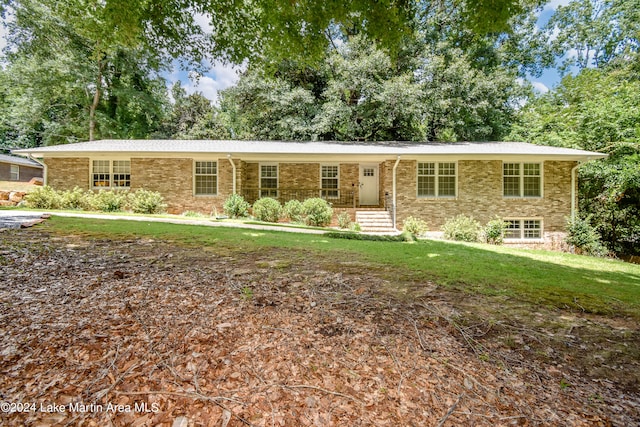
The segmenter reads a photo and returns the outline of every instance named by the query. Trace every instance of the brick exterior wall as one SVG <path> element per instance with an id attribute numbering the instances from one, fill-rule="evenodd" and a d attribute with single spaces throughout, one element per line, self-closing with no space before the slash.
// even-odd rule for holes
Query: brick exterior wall
<path id="1" fill-rule="evenodd" d="M 544 232 L 564 231 L 566 218 L 570 214 L 571 198 L 571 170 L 576 162 L 544 162 L 543 175 L 543 198 L 503 198 L 502 161 L 458 161 L 458 192 L 456 198 L 417 198 L 417 161 L 402 161 L 399 165 L 397 171 L 397 222 L 400 226 L 403 220 L 409 216 L 419 217 L 425 220 L 433 231 L 439 229 L 446 220 L 461 213 L 473 217 L 484 224 L 496 216 L 520 218 L 544 218 Z M 385 166 L 384 187 L 390 191 L 392 187 L 392 170 L 394 161 L 387 161 Z"/>
<path id="2" fill-rule="evenodd" d="M 432 230 L 439 230 L 446 220 L 461 213 L 472 216 L 483 224 L 497 216 L 520 218 L 542 218 L 545 234 L 565 231 L 565 217 L 570 215 L 571 199 L 571 170 L 577 163 L 569 161 L 545 161 L 543 169 L 543 198 L 503 198 L 502 161 L 478 161 L 462 160 L 457 162 L 457 198 L 417 198 L 417 162 L 412 160 L 401 160 L 397 169 L 397 223 L 400 228 L 402 221 L 410 215 L 424 219 Z M 131 158 L 131 191 L 142 188 L 160 192 L 164 196 L 170 213 L 182 213 L 189 210 L 209 214 L 213 212 L 223 213 L 223 202 L 233 192 L 232 167 L 227 157 L 218 159 L 218 194 L 214 196 L 194 196 L 194 160 L 190 158 Z M 50 158 L 45 160 L 48 168 L 48 184 L 57 189 L 65 190 L 78 186 L 88 190 L 90 181 L 89 158 Z M 284 188 L 320 188 L 320 163 L 284 163 L 279 163 L 279 187 Z M 243 188 L 259 188 L 259 163 L 234 159 L 236 166 L 236 189 L 240 194 Z M 340 163 L 340 191 L 345 192 L 354 191 L 358 199 L 359 163 Z M 393 167 L 396 161 L 391 159 L 379 164 L 380 188 L 380 207 L 384 202 L 385 193 L 392 194 Z"/>
<path id="3" fill-rule="evenodd" d="M 44 161 L 47 167 L 47 185 L 59 190 L 72 190 L 75 186 L 85 189 L 89 189 L 90 173 L 89 158 L 46 158 Z"/>
<path id="4" fill-rule="evenodd" d="M 179 214 L 188 211 L 194 211 L 209 214 L 216 212 L 222 214 L 224 201 L 228 195 L 232 193 L 233 185 L 232 179 L 233 171 L 231 164 L 226 158 L 217 159 L 218 194 L 214 196 L 204 195 L 194 195 L 194 160 L 190 158 L 175 159 L 171 158 L 131 158 L 131 190 L 134 191 L 139 188 L 156 191 L 163 195 L 169 213 Z"/>
<path id="5" fill-rule="evenodd" d="M 29 182 L 33 177 L 43 178 L 43 169 L 41 168 L 27 166 L 18 164 L 19 170 L 19 182 Z M 5 181 L 11 181 L 11 163 L 0 162 L 0 180 Z"/>

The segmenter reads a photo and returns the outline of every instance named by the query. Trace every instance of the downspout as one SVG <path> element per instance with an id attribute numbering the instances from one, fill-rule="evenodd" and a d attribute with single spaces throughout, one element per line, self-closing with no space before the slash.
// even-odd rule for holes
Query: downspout
<path id="1" fill-rule="evenodd" d="M 231 164 L 233 172 L 232 187 L 233 185 L 233 194 L 236 194 L 236 166 L 232 158 L 232 155 L 228 153 L 227 157 L 229 161 Z"/>
<path id="2" fill-rule="evenodd" d="M 577 174 L 577 170 L 582 163 L 578 160 L 578 164 L 572 168 L 571 173 L 571 214 L 570 214 L 572 222 L 575 220 L 576 212 L 576 192 Z"/>
<path id="3" fill-rule="evenodd" d="M 48 168 L 47 164 L 43 161 L 41 162 L 33 157 L 32 154 L 29 153 L 27 156 L 29 159 L 38 163 L 43 166 L 43 186 L 47 186 L 47 182 Z"/>
<path id="4" fill-rule="evenodd" d="M 392 175 L 393 179 L 392 190 L 392 211 L 393 223 L 393 227 L 397 230 L 396 208 L 397 200 L 397 193 L 396 189 L 397 183 L 397 176 L 396 171 L 401 157 L 398 155 L 396 161 L 393 167 L 393 171 Z"/>

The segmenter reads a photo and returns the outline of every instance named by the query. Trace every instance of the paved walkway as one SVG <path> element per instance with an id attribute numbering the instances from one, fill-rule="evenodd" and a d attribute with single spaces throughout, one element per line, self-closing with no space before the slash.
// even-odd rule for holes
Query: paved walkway
<path id="1" fill-rule="evenodd" d="M 28 211 L 12 210 L 0 210 L 0 228 L 18 228 L 24 223 L 28 223 L 38 219 L 47 214 L 53 216 L 87 218 L 113 220 L 124 220 L 144 222 L 156 222 L 214 227 L 225 227 L 285 232 L 313 234 L 323 234 L 333 229 L 320 230 L 282 226 L 275 226 L 254 224 L 250 224 L 239 222 L 215 221 L 203 219 L 197 220 L 185 218 L 170 218 L 138 216 L 120 215 L 98 214 L 79 212 L 78 213 L 56 212 L 49 213 L 45 211 L 40 212 Z"/>

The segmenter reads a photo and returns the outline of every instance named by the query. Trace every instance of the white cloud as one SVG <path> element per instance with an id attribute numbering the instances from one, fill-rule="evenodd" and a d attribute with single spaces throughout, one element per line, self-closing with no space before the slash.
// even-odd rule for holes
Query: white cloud
<path id="1" fill-rule="evenodd" d="M 0 22 L 0 51 L 4 49 L 5 48 L 7 44 L 5 36 L 6 36 L 6 29 L 3 21 L 1 24 Z"/>
<path id="2" fill-rule="evenodd" d="M 549 92 L 550 89 L 543 83 L 541 82 L 533 81 L 531 83 L 534 88 L 535 91 L 542 94 Z"/>
<path id="3" fill-rule="evenodd" d="M 166 76 L 169 86 L 180 80 L 182 86 L 189 95 L 198 92 L 215 103 L 217 104 L 218 100 L 218 92 L 236 84 L 240 77 L 240 72 L 246 68 L 244 65 L 240 66 L 229 65 L 221 63 L 215 63 L 210 66 L 210 70 L 202 75 L 192 72 L 181 71 L 176 65 L 170 74 Z"/>
<path id="4" fill-rule="evenodd" d="M 566 6 L 572 1 L 570 0 L 551 0 L 543 6 L 543 11 L 552 10 L 556 10 L 558 6 Z"/>

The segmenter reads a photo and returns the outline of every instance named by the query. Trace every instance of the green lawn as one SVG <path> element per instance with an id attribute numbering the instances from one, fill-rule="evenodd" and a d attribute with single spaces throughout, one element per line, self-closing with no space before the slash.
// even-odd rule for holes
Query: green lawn
<path id="1" fill-rule="evenodd" d="M 422 241 L 411 243 L 358 241 L 329 238 L 325 236 L 231 228 L 193 226 L 147 222 L 54 217 L 44 225 L 54 232 L 81 234 L 97 238 L 125 238 L 140 237 L 169 240 L 178 244 L 208 246 L 225 253 L 247 253 L 273 248 L 307 253 L 334 264 L 338 270 L 343 262 L 357 262 L 363 268 L 380 272 L 400 287 L 409 282 L 430 281 L 445 287 L 471 293 L 499 296 L 533 304 L 583 310 L 587 312 L 618 316 L 630 316 L 640 321 L 640 266 L 617 261 L 539 250 L 527 250 L 476 244 L 465 244 L 436 241 Z"/>

